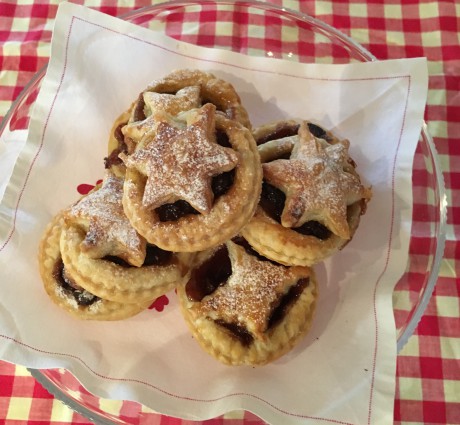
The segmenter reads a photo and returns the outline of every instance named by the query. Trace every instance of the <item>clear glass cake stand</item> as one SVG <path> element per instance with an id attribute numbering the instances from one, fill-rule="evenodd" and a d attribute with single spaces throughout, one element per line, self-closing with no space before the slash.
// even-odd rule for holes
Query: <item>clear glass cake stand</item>
<path id="1" fill-rule="evenodd" d="M 332 27 L 312 17 L 264 2 L 252 1 L 186 1 L 174 0 L 133 11 L 120 17 L 132 23 L 162 32 L 173 38 L 198 45 L 230 50 L 249 55 L 278 58 L 307 63 L 345 63 L 375 61 L 375 57 L 361 45 Z M 395 287 L 393 301 L 397 333 L 397 345 L 398 351 L 404 346 L 414 331 L 426 307 L 435 286 L 443 254 L 445 238 L 446 202 L 443 179 L 434 144 L 424 124 L 414 158 L 414 168 L 417 172 L 417 184 L 413 186 L 414 209 L 409 258 L 405 273 Z M 85 390 L 71 373 L 63 369 L 31 370 L 32 375 L 47 389 L 71 408 L 95 422 L 103 424 L 154 423 L 160 415 L 136 402 L 103 400 Z M 32 107 L 39 91 L 46 69 L 42 69 L 31 80 L 16 100 L 0 125 L 0 136 L 6 132 L 27 128 Z M 414 208 L 421 204 L 424 208 Z"/>

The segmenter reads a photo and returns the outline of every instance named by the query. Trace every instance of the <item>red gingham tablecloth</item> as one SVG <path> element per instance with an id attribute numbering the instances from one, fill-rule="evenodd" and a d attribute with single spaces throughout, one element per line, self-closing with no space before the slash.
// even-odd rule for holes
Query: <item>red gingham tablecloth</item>
<path id="1" fill-rule="evenodd" d="M 407 58 L 427 56 L 430 75 L 428 101 L 425 116 L 430 133 L 434 138 L 446 184 L 448 205 L 448 219 L 446 249 L 436 288 L 428 307 L 414 334 L 397 358 L 397 383 L 394 416 L 395 424 L 460 424 L 460 280 L 458 276 L 460 258 L 460 120 L 460 2 L 453 0 L 432 1 L 428 0 L 349 0 L 343 1 L 319 0 L 302 1 L 276 0 L 275 3 L 316 17 L 349 35 L 369 50 L 379 59 Z M 0 119 L 6 114 L 12 102 L 37 70 L 47 63 L 50 52 L 49 40 L 59 0 L 0 0 Z M 74 412 L 52 396 L 35 380 L 25 368 L 0 361 L 0 423 L 61 424 L 91 424 L 89 420 Z M 114 16 L 151 4 L 143 0 L 89 0 L 77 2 Z M 204 422 L 208 424 L 241 424 L 260 423 L 252 414 L 243 413 Z M 160 416 L 155 423 L 166 425 L 192 423 Z"/>

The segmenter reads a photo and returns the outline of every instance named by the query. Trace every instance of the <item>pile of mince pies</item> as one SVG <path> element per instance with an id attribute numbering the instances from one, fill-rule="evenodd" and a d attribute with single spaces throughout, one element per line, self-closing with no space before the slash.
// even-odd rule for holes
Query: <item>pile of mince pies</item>
<path id="1" fill-rule="evenodd" d="M 362 184 L 354 161 L 349 155 L 349 143 L 310 121 L 281 120 L 254 128 L 236 90 L 230 83 L 202 70 L 182 69 L 151 83 L 115 121 L 110 132 L 104 179 L 90 192 L 57 214 L 47 226 L 39 247 L 39 267 L 45 290 L 54 303 L 79 319 L 116 320 L 128 318 L 148 308 L 156 298 L 175 288 L 184 319 L 195 339 L 206 352 L 225 364 L 261 365 L 273 361 L 291 349 L 310 330 L 318 296 L 318 286 L 312 266 L 343 248 L 352 239 L 371 196 L 371 189 Z"/>

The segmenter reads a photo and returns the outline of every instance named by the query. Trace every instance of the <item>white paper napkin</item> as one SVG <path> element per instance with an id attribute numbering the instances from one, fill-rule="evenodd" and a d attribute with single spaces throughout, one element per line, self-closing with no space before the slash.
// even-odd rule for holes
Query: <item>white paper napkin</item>
<path id="1" fill-rule="evenodd" d="M 7 184 L 11 176 L 15 164 L 21 150 L 23 148 L 27 138 L 27 130 L 17 130 L 12 132 L 7 128 L 1 137 L 0 144 L 0 201 L 2 198 Z"/>
<path id="2" fill-rule="evenodd" d="M 192 419 L 207 419 L 231 410 L 247 409 L 269 422 L 286 424 L 309 423 L 372 424 L 391 423 L 393 416 L 396 346 L 391 294 L 407 263 L 412 207 L 411 175 L 413 155 L 420 132 L 427 91 L 427 72 L 424 58 L 349 65 L 303 65 L 274 59 L 248 57 L 225 51 L 206 49 L 180 43 L 165 36 L 79 6 L 63 3 L 59 8 L 53 39 L 51 60 L 32 116 L 28 140 L 18 159 L 0 206 L 0 358 L 35 368 L 65 367 L 74 373 L 89 390 L 102 397 L 135 400 L 168 415 Z M 373 187 L 373 198 L 352 242 L 331 259 L 317 266 L 320 294 L 317 315 L 311 332 L 292 352 L 272 364 L 260 368 L 223 366 L 203 352 L 192 338 L 184 324 L 173 293 L 167 295 L 170 301 L 163 311 L 148 310 L 128 320 L 114 323 L 78 322 L 50 302 L 42 288 L 36 260 L 38 242 L 45 226 L 56 212 L 78 199 L 77 185 L 92 184 L 102 177 L 109 130 L 114 120 L 149 82 L 179 68 L 197 68 L 210 71 L 234 84 L 255 125 L 283 118 L 311 119 L 351 141 L 351 153 L 365 182 Z"/>

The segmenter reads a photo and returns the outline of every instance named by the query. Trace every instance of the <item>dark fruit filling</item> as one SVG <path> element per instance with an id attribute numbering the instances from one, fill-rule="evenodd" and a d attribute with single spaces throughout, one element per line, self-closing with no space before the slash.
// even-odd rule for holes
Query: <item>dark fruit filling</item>
<path id="1" fill-rule="evenodd" d="M 186 285 L 186 293 L 189 300 L 197 302 L 201 301 L 205 296 L 214 292 L 220 285 L 224 284 L 232 273 L 231 263 L 228 252 L 227 247 L 223 244 L 211 257 L 198 267 L 193 270 L 190 278 Z"/>
<path id="2" fill-rule="evenodd" d="M 232 239 L 232 242 L 239 245 L 243 247 L 248 254 L 256 257 L 261 261 L 268 261 L 272 263 L 273 264 L 282 266 L 281 265 L 281 264 L 271 260 L 260 254 L 252 247 L 246 239 L 240 236 L 237 236 Z"/>
<path id="3" fill-rule="evenodd" d="M 283 211 L 286 197 L 283 191 L 268 183 L 264 180 L 262 184 L 262 189 L 260 201 L 260 205 L 268 215 L 278 222 L 282 221 L 281 220 L 281 215 Z"/>
<path id="4" fill-rule="evenodd" d="M 216 320 L 215 323 L 229 331 L 243 346 L 248 347 L 250 346 L 254 339 L 250 332 L 243 326 L 233 323 L 228 323 L 222 320 Z"/>
<path id="5" fill-rule="evenodd" d="M 191 214 L 199 214 L 199 212 L 192 207 L 189 203 L 183 200 L 179 200 L 173 203 L 168 203 L 161 206 L 155 209 L 161 222 L 172 221 L 177 221 L 182 217 Z"/>
<path id="6" fill-rule="evenodd" d="M 143 266 L 154 266 L 152 265 L 160 266 L 169 265 L 172 261 L 173 252 L 163 250 L 155 245 L 147 244 L 146 251 L 146 256 L 142 265 Z M 118 265 L 126 268 L 135 267 L 130 264 L 124 260 L 116 256 L 104 256 L 103 260 L 109 261 Z"/>
<path id="7" fill-rule="evenodd" d="M 119 153 L 127 153 L 127 146 L 124 139 L 124 136 L 121 130 L 127 123 L 121 123 L 114 131 L 114 136 L 118 143 L 118 146 L 111 152 L 109 156 L 104 158 L 104 165 L 106 169 L 108 169 L 115 165 L 121 165 L 122 161 L 119 157 Z"/>
<path id="8" fill-rule="evenodd" d="M 122 123 L 116 127 L 116 128 L 114 131 L 114 136 L 118 143 L 118 146 L 121 147 L 126 146 L 124 139 L 124 134 L 123 136 L 122 128 L 128 123 L 126 122 L 127 123 Z"/>
<path id="9" fill-rule="evenodd" d="M 315 124 L 309 122 L 308 125 L 309 130 L 315 137 L 320 138 L 327 140 L 327 135 L 325 130 L 319 126 Z"/>
<path id="10" fill-rule="evenodd" d="M 272 132 L 261 138 L 257 139 L 257 145 L 261 145 L 270 141 L 280 139 L 286 137 L 297 135 L 300 126 L 299 124 L 289 125 L 283 123 L 277 126 Z"/>
<path id="11" fill-rule="evenodd" d="M 227 193 L 233 184 L 235 176 L 235 169 L 223 173 L 216 176 L 212 179 L 211 186 L 215 199 Z"/>
<path id="12" fill-rule="evenodd" d="M 278 305 L 272 312 L 268 322 L 268 327 L 269 329 L 277 325 L 285 316 L 289 310 L 289 309 L 300 296 L 304 290 L 309 284 L 309 278 L 303 278 L 298 280 L 296 284 L 292 286 L 284 296 L 280 300 Z"/>
<path id="13" fill-rule="evenodd" d="M 135 122 L 138 121 L 142 121 L 146 119 L 146 116 L 144 111 L 145 105 L 144 96 L 143 98 L 143 93 L 141 93 L 138 98 L 135 108 L 133 112 L 133 119 Z"/>
<path id="14" fill-rule="evenodd" d="M 94 303 L 100 299 L 100 298 L 96 296 L 85 290 L 76 284 L 71 278 L 67 276 L 66 272 L 65 267 L 61 258 L 56 261 L 52 274 L 54 278 L 58 285 L 62 287 L 67 293 L 74 297 L 75 300 L 79 306 L 88 306 Z"/>
<path id="15" fill-rule="evenodd" d="M 187 202 L 183 200 L 180 200 L 173 203 L 167 203 L 155 209 L 161 222 L 172 221 L 176 221 L 185 216 L 191 214 L 198 214 L 200 213 Z M 235 177 L 235 169 L 225 172 L 213 177 L 211 182 L 211 186 L 215 199 L 227 193 L 233 184 Z M 228 136 L 224 131 L 218 130 L 216 132 L 216 140 L 219 145 L 225 147 L 231 147 Z"/>
<path id="16" fill-rule="evenodd" d="M 283 211 L 286 197 L 283 191 L 271 185 L 265 181 L 263 181 L 261 198 L 260 201 L 260 205 L 268 215 L 279 223 L 281 222 L 281 215 Z M 331 236 L 332 232 L 322 224 L 316 221 L 308 221 L 301 226 L 291 229 L 304 235 L 313 236 L 321 240 L 325 240 Z"/>
<path id="17" fill-rule="evenodd" d="M 146 255 L 143 266 L 151 266 L 155 265 L 158 266 L 164 266 L 172 263 L 173 257 L 173 253 L 169 251 L 166 251 L 154 245 L 147 244 Z"/>
<path id="18" fill-rule="evenodd" d="M 229 140 L 229 138 L 226 132 L 221 130 L 216 130 L 216 143 L 223 147 L 232 148 L 232 146 Z"/>
<path id="19" fill-rule="evenodd" d="M 208 103 L 209 103 L 213 104 L 216 108 L 216 111 L 218 111 L 226 113 L 225 109 L 224 108 L 221 104 L 219 104 L 212 100 L 211 99 L 203 98 L 201 102 L 203 106 L 204 105 Z"/>
<path id="20" fill-rule="evenodd" d="M 360 202 L 360 215 L 364 215 L 366 213 L 367 207 L 367 201 L 366 199 L 362 199 Z"/>
<path id="21" fill-rule="evenodd" d="M 266 143 L 270 141 L 292 136 L 297 135 L 300 125 L 296 124 L 290 125 L 283 123 L 277 126 L 273 131 L 265 136 L 260 138 L 256 141 L 258 146 L 259 145 Z M 315 137 L 324 139 L 327 141 L 331 141 L 324 129 L 317 125 L 309 122 L 308 125 L 310 131 Z"/>
<path id="22" fill-rule="evenodd" d="M 333 233 L 325 226 L 317 221 L 312 220 L 305 223 L 301 226 L 292 229 L 299 233 L 308 236 L 313 236 L 321 240 L 327 240 Z"/>
<path id="23" fill-rule="evenodd" d="M 122 259 L 116 256 L 108 256 L 110 255 L 103 257 L 102 260 L 108 261 L 110 262 L 118 265 L 125 268 L 129 268 L 132 267 L 129 263 Z"/>

